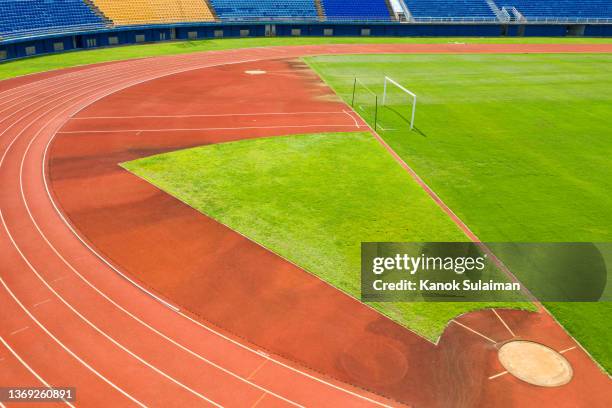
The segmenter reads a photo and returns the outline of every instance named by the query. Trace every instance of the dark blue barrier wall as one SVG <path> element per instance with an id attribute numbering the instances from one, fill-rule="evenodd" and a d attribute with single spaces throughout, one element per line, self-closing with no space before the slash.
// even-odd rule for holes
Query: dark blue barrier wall
<path id="1" fill-rule="evenodd" d="M 612 24 L 608 25 L 586 25 L 584 34 L 585 36 L 602 37 L 612 37 Z"/>
<path id="2" fill-rule="evenodd" d="M 280 23 L 226 24 L 205 23 L 201 24 L 181 24 L 168 26 L 124 27 L 100 31 L 49 36 L 32 39 L 17 39 L 0 42 L 0 58 L 7 60 L 56 52 L 149 42 L 166 41 L 175 39 L 180 40 L 217 38 L 234 38 L 244 36 L 254 37 L 267 35 L 270 27 L 274 26 L 276 36 L 321 36 L 325 35 L 342 36 L 406 36 L 419 37 L 454 36 L 477 37 L 506 36 L 566 36 L 571 30 L 567 24 L 558 25 L 552 24 L 545 25 L 525 24 L 508 25 L 496 24 L 409 24 L 396 23 L 348 24 L 339 23 L 335 24 L 323 23 L 298 24 Z M 585 25 L 584 36 L 612 36 L 612 24 L 610 25 Z"/>

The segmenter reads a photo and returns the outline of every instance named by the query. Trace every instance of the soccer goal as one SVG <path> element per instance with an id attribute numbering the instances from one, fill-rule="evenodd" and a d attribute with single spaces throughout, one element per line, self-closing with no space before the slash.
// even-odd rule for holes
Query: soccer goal
<path id="1" fill-rule="evenodd" d="M 384 81 L 384 87 L 382 101 L 382 106 L 386 106 L 392 109 L 396 108 L 401 110 L 405 109 L 406 105 L 411 106 L 411 112 L 407 112 L 410 119 L 410 130 L 414 128 L 415 117 L 417 101 L 417 95 L 406 88 L 388 76 L 385 76 Z M 403 117 L 401 113 L 398 114 Z"/>

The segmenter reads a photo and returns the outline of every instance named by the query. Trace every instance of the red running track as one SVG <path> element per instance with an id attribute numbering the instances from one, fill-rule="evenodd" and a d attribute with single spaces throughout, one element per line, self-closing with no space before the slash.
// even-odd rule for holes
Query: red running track
<path id="1" fill-rule="evenodd" d="M 148 249 L 159 247 L 160 242 L 147 242 L 147 218 L 156 214 L 130 212 L 133 202 L 119 202 L 152 188 L 144 183 L 118 185 L 106 168 L 126 158 L 231 138 L 303 132 L 284 117 L 266 116 L 216 119 L 203 118 L 184 120 L 153 118 L 127 122 L 115 119 L 91 120 L 89 131 L 104 126 L 105 133 L 61 133 L 49 154 L 49 147 L 58 131 L 74 132 L 70 118 L 107 95 L 132 98 L 131 103 L 115 107 L 126 117 L 130 105 L 141 107 L 140 113 L 154 109 L 138 91 L 155 79 L 167 77 L 168 84 L 199 69 L 232 71 L 232 64 L 316 54 L 399 52 L 611 52 L 611 46 L 390 45 L 386 46 L 307 46 L 228 51 L 114 63 L 20 78 L 0 83 L 0 219 L 0 251 L 2 262 L 0 289 L 0 374 L 2 384 L 72 385 L 78 388 L 76 405 L 97 406 L 275 406 L 345 406 L 414 404 L 419 406 L 484 405 L 494 400 L 505 407 L 528 403 L 597 406 L 610 399 L 609 381 L 579 347 L 566 353 L 577 374 L 570 385 L 553 390 L 534 389 L 505 374 L 490 381 L 487 377 L 500 371 L 494 357 L 496 344 L 517 335 L 553 343 L 557 349 L 574 347 L 574 343 L 548 316 L 539 314 L 527 318 L 520 312 L 499 312 L 513 329 L 512 336 L 500 329 L 501 318 L 488 310 L 462 317 L 450 325 L 437 347 L 428 343 L 253 244 L 198 214 L 199 221 L 224 234 L 205 258 L 207 262 L 227 250 L 243 255 L 220 267 L 241 271 L 243 267 L 269 262 L 285 281 L 306 285 L 298 298 L 285 298 L 284 303 L 268 303 L 269 321 L 252 320 L 264 314 L 239 316 L 224 304 L 203 302 L 211 309 L 182 311 L 162 302 L 196 305 L 203 298 L 170 297 L 185 290 L 179 278 L 173 287 L 166 277 L 177 270 L 141 275 L 128 261 L 144 259 Z M 326 97 L 327 89 L 320 86 L 318 95 L 293 93 L 318 82 L 287 61 L 279 74 L 284 83 L 296 81 L 291 93 L 295 107 L 282 106 L 316 129 L 356 130 L 354 120 L 337 112 L 343 105 Z M 129 213 L 135 233 L 114 234 L 111 214 Z M 177 201 L 159 193 L 144 197 L 147 204 L 177 211 Z M 284 326 L 288 306 L 296 311 L 317 311 L 297 325 Z M 193 97 L 193 84 L 177 82 L 171 93 L 153 84 L 159 99 L 178 91 Z M 114 190 L 113 212 L 94 199 Z M 310 117 L 305 108 L 310 102 L 312 108 L 331 107 L 334 113 Z M 260 312 L 265 297 L 241 299 Z M 153 289 L 147 295 L 126 279 L 140 280 Z M 83 162 L 89 170 L 86 177 L 69 177 Z M 54 175 L 51 195 L 47 164 L 52 155 Z M 147 130 L 172 129 L 173 137 Z M 223 95 L 220 87 L 217 94 L 201 95 L 209 101 Z M 246 99 L 258 91 L 242 87 Z M 242 105 L 239 98 L 227 102 L 234 108 Z M 296 300 L 311 299 L 305 310 Z M 69 204 L 81 202 L 90 207 L 72 208 Z M 168 217 L 165 227 L 182 219 Z M 261 282 L 252 276 L 249 290 Z M 108 100 L 90 107 L 92 113 Z M 166 283 L 156 288 L 155 277 Z M 278 293 L 266 293 L 276 302 Z M 141 247 L 133 246 L 137 236 Z"/>

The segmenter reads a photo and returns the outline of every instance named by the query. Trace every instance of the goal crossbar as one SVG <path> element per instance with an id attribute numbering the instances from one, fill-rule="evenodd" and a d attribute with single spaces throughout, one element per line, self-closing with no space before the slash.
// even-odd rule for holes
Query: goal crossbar
<path id="1" fill-rule="evenodd" d="M 410 130 L 414 128 L 415 115 L 417 99 L 417 95 L 400 84 L 391 78 L 385 75 L 384 83 L 384 87 L 382 103 L 383 107 L 386 103 L 387 95 L 387 84 L 390 83 L 394 85 L 407 94 L 411 96 L 413 100 L 410 126 Z"/>

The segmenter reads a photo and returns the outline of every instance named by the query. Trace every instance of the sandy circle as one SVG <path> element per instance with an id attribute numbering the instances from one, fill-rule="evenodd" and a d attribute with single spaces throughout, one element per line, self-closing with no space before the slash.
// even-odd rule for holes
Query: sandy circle
<path id="1" fill-rule="evenodd" d="M 569 363 L 562 355 L 550 348 L 538 343 L 527 341 L 512 341 L 503 345 L 500 349 L 498 355 L 499 360 L 509 373 L 521 380 L 533 385 L 548 387 L 556 387 L 566 384 L 572 379 L 573 373 L 572 367 Z"/>
<path id="2" fill-rule="evenodd" d="M 262 75 L 267 73 L 266 71 L 262 70 L 246 70 L 245 73 L 251 75 Z"/>

